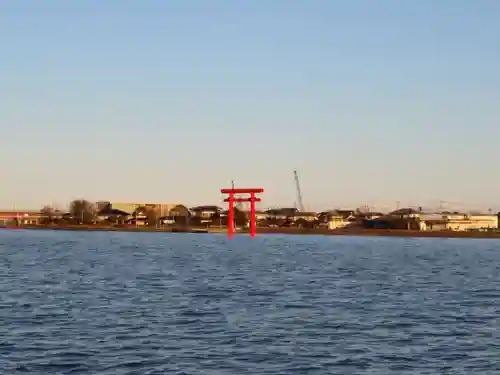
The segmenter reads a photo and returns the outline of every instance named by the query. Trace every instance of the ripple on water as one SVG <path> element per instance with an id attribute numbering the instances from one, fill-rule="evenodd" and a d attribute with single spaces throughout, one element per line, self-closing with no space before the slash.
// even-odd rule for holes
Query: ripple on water
<path id="1" fill-rule="evenodd" d="M 263 236 L 252 239 L 237 237 L 230 241 L 221 236 L 200 236 L 155 234 L 0 231 L 0 373 L 13 374 L 253 374 L 439 374 L 500 373 L 500 244 L 495 241 L 359 238 L 340 238 Z"/>

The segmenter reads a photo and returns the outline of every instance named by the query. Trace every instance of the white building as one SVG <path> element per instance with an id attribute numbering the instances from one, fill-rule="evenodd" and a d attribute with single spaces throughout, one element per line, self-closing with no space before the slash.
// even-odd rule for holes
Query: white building
<path id="1" fill-rule="evenodd" d="M 421 230 L 449 230 L 458 231 L 481 230 L 486 230 L 497 229 L 499 225 L 498 215 L 482 214 L 472 215 L 455 213 L 453 214 L 424 214 L 420 215 L 421 225 Z"/>

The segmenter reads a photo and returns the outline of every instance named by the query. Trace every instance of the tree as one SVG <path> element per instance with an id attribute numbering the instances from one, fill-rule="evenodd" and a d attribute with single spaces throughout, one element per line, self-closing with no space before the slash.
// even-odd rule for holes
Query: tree
<path id="1" fill-rule="evenodd" d="M 182 205 L 177 205 L 171 209 L 168 213 L 169 216 L 190 216 L 190 212 L 188 208 L 186 206 Z"/>
<path id="2" fill-rule="evenodd" d="M 147 208 L 146 211 L 146 220 L 147 224 L 149 227 L 153 227 L 157 226 L 158 222 L 158 212 L 153 208 Z"/>
<path id="3" fill-rule="evenodd" d="M 235 207 L 233 209 L 233 215 L 234 222 L 237 227 L 244 227 L 248 225 L 248 219 L 247 214 L 243 211 Z M 228 211 L 226 211 L 222 220 L 222 221 L 218 218 L 215 219 L 217 223 L 221 222 L 223 226 L 224 225 L 227 225 L 228 221 Z"/>
<path id="4" fill-rule="evenodd" d="M 95 223 L 96 217 L 96 208 L 91 202 L 82 199 L 78 199 L 71 202 L 69 208 L 69 212 L 76 222 L 83 224 L 91 224 Z"/>
<path id="5" fill-rule="evenodd" d="M 54 218 L 55 211 L 53 207 L 46 205 L 48 206 L 44 206 L 40 211 L 41 216 L 42 214 L 41 223 L 42 224 L 49 224 L 53 222 Z"/>
<path id="6" fill-rule="evenodd" d="M 108 201 L 96 201 L 95 204 L 96 211 L 99 213 L 104 211 L 108 211 L 112 210 L 112 204 Z"/>
<path id="7" fill-rule="evenodd" d="M 189 210 L 186 206 L 182 205 L 177 205 L 168 212 L 168 216 L 172 217 L 176 224 L 188 225 L 191 214 Z"/>
<path id="8" fill-rule="evenodd" d="M 144 206 L 140 206 L 135 209 L 135 211 L 131 214 L 135 217 L 133 218 L 141 217 L 145 217 L 147 212 L 147 208 Z"/>
<path id="9" fill-rule="evenodd" d="M 236 226 L 247 226 L 248 224 L 248 219 L 247 214 L 243 211 L 235 207 L 234 210 L 234 215 Z"/>

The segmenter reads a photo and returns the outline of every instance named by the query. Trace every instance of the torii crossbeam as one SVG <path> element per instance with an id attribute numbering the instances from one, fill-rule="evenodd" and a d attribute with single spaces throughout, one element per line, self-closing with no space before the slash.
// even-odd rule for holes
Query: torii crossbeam
<path id="1" fill-rule="evenodd" d="M 228 198 L 224 199 L 224 202 L 228 202 L 228 220 L 227 233 L 230 238 L 234 233 L 234 202 L 250 202 L 250 236 L 254 237 L 256 233 L 255 202 L 259 202 L 262 200 L 255 195 L 260 194 L 264 192 L 264 188 L 233 188 L 229 189 L 221 189 L 221 194 L 227 194 Z M 247 194 L 251 196 L 244 198 L 235 198 L 235 194 Z"/>

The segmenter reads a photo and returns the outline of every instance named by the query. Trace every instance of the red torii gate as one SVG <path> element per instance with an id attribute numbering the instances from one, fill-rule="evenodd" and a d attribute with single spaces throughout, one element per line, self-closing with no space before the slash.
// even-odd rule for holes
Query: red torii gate
<path id="1" fill-rule="evenodd" d="M 221 194 L 226 194 L 230 197 L 224 199 L 224 202 L 228 202 L 228 221 L 227 234 L 231 237 L 234 233 L 234 202 L 250 202 L 250 234 L 253 238 L 256 234 L 255 202 L 259 202 L 262 200 L 255 195 L 265 192 L 263 188 L 232 188 L 230 189 L 221 189 Z M 246 198 L 235 198 L 234 195 L 236 194 L 248 194 L 251 196 Z"/>

